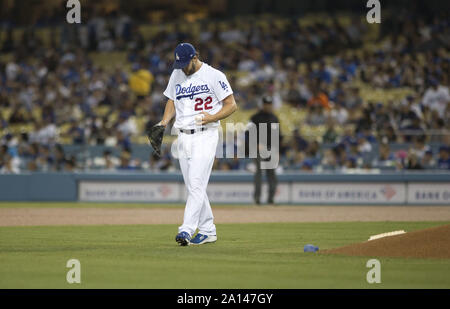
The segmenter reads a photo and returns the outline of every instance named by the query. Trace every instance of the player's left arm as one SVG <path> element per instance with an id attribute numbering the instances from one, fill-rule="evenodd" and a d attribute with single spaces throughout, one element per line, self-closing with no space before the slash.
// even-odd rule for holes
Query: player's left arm
<path id="1" fill-rule="evenodd" d="M 222 101 L 223 105 L 221 110 L 217 113 L 213 115 L 209 114 L 206 112 L 201 112 L 204 116 L 202 120 L 202 125 L 208 124 L 209 123 L 218 121 L 223 119 L 226 118 L 237 110 L 237 105 L 234 98 L 233 94 L 232 94 L 228 96 Z"/>

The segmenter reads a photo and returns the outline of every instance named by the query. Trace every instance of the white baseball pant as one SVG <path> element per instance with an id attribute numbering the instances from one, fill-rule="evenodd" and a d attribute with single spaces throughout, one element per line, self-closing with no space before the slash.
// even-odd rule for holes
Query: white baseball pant
<path id="1" fill-rule="evenodd" d="M 179 133 L 178 138 L 178 154 L 180 165 L 188 195 L 185 208 L 183 224 L 179 228 L 179 232 L 183 231 L 189 233 L 191 237 L 199 228 L 199 233 L 207 235 L 216 235 L 216 228 L 214 224 L 214 219 L 210 203 L 206 191 L 214 161 L 219 137 L 217 128 L 208 128 L 208 130 L 196 132 L 193 134 Z"/>

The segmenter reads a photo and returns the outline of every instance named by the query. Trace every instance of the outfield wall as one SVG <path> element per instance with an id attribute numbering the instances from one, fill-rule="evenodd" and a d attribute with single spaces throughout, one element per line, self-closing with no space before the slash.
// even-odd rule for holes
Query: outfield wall
<path id="1" fill-rule="evenodd" d="M 445 173 L 395 173 L 391 174 L 287 174 L 279 175 L 279 183 L 275 201 L 284 204 L 307 204 L 378 205 L 404 205 L 408 204 L 429 205 L 450 205 L 450 173 Z M 31 173 L 15 175 L 0 175 L 0 201 L 71 201 L 94 202 L 132 202 L 155 203 L 176 203 L 185 201 L 186 193 L 181 174 L 175 173 L 147 174 L 143 173 Z M 225 203 L 248 204 L 253 203 L 253 175 L 248 173 L 213 173 L 208 188 L 208 195 L 211 203 Z M 266 201 L 267 185 L 263 187 L 262 201 Z"/>

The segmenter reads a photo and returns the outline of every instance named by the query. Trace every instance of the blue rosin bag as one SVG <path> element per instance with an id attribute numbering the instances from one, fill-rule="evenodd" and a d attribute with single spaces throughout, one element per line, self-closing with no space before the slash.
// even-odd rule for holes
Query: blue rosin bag
<path id="1" fill-rule="evenodd" d="M 315 246 L 311 244 L 308 244 L 304 246 L 304 252 L 315 252 L 319 250 L 319 247 Z"/>

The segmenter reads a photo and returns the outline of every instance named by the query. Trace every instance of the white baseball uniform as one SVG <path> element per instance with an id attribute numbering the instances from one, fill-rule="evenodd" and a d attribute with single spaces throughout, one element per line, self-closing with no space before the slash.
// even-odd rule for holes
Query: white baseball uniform
<path id="1" fill-rule="evenodd" d="M 214 115 L 222 109 L 222 101 L 233 93 L 225 74 L 203 62 L 200 69 L 193 74 L 188 76 L 180 69 L 174 69 L 172 73 L 164 95 L 175 102 L 176 117 L 174 127 L 180 130 L 195 130 L 195 133 L 191 134 L 180 132 L 178 136 L 178 153 L 180 165 L 188 195 L 184 215 L 184 222 L 179 228 L 179 232 L 187 232 L 192 237 L 196 230 L 199 229 L 199 233 L 207 235 L 216 235 L 216 228 L 213 222 L 214 218 L 206 191 L 215 157 L 217 144 L 219 138 L 218 133 L 219 121 L 203 126 L 202 132 L 194 119 L 203 111 Z"/>

